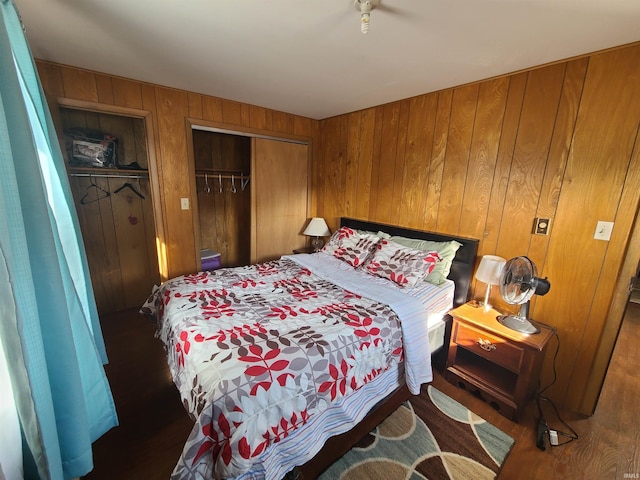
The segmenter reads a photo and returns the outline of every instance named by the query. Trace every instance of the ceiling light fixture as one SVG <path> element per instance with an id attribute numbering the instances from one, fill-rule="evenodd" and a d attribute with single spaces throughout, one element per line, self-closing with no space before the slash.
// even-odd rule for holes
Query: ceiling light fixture
<path id="1" fill-rule="evenodd" d="M 371 10 L 377 6 L 377 0 L 354 0 L 354 5 L 357 10 L 361 12 L 361 31 L 364 35 L 369 32 L 370 16 Z"/>

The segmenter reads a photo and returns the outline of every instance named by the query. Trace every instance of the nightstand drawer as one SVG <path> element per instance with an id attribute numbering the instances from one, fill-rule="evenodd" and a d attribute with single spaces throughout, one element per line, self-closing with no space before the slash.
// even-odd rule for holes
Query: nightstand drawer
<path id="1" fill-rule="evenodd" d="M 521 366 L 524 352 L 522 348 L 512 344 L 499 337 L 463 324 L 457 322 L 457 328 L 454 334 L 453 341 L 458 345 L 494 363 L 502 366 L 514 372 L 518 373 Z"/>

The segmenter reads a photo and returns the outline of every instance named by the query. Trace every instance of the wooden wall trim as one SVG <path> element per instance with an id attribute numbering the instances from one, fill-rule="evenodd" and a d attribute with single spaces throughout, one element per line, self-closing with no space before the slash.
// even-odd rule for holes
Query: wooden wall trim
<path id="1" fill-rule="evenodd" d="M 236 128 L 224 123 L 204 120 L 199 118 L 187 117 L 186 120 L 190 128 L 195 128 L 202 127 L 200 129 L 234 135 L 240 135 L 255 138 L 262 138 L 283 141 L 289 141 L 297 143 L 312 144 L 312 137 L 307 135 L 300 135 L 284 133 L 283 132 L 275 133 L 273 131 L 257 128 L 244 127 L 240 128 Z"/>
<path id="2" fill-rule="evenodd" d="M 195 175 L 196 165 L 195 167 L 194 147 L 192 131 L 192 125 L 190 119 L 186 117 L 185 121 L 186 141 L 188 164 L 188 168 L 189 182 L 191 195 L 188 197 L 190 204 L 194 229 L 194 255 L 197 262 L 200 260 L 200 250 L 202 249 L 201 240 L 199 204 L 198 201 L 196 176 Z"/>

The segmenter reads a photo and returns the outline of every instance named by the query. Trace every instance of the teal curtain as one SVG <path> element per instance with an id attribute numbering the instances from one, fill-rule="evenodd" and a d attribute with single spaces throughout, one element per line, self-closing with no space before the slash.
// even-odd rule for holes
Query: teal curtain
<path id="1" fill-rule="evenodd" d="M 59 479 L 83 476 L 93 468 L 91 443 L 118 423 L 115 408 L 103 366 L 106 356 L 84 249 L 60 147 L 16 7 L 11 0 L 0 0 L 2 20 L 0 27 L 0 334 L 10 369 L 10 375 L 23 438 L 25 478 Z"/>

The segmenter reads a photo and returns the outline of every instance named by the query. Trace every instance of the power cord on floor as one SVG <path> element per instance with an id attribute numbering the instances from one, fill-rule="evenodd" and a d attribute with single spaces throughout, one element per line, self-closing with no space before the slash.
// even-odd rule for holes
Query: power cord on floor
<path id="1" fill-rule="evenodd" d="M 545 450 L 547 437 L 552 447 L 563 446 L 579 438 L 578 434 L 567 422 L 563 420 L 557 408 L 551 399 L 544 395 L 545 391 L 554 385 L 557 379 L 556 362 L 560 347 L 560 339 L 556 331 L 554 333 L 557 343 L 553 359 L 553 378 L 551 382 L 543 388 L 539 388 L 536 394 L 536 401 L 539 415 L 537 426 L 537 440 L 536 444 L 539 449 Z M 569 433 L 550 427 L 546 420 L 542 410 L 541 401 L 544 401 L 551 405 L 558 422 L 568 430 Z M 560 436 L 564 439 L 562 442 Z"/>

